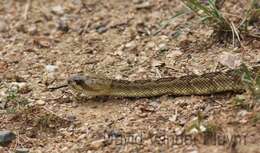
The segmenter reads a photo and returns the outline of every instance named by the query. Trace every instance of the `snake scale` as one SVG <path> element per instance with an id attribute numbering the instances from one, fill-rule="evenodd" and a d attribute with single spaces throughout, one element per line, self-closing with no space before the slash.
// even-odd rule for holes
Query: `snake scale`
<path id="1" fill-rule="evenodd" d="M 81 75 L 72 76 L 68 80 L 68 86 L 76 90 L 77 92 L 82 93 L 88 96 L 107 96 L 130 97 L 148 97 L 164 95 L 172 95 L 176 96 L 189 95 L 204 95 L 225 92 L 241 92 L 245 91 L 246 87 L 242 80 L 242 76 L 240 69 L 235 70 L 230 70 L 226 72 L 216 72 L 206 73 L 202 75 L 189 75 L 177 78 L 172 77 L 155 80 L 140 80 L 132 81 L 122 80 L 118 80 L 95 76 Z M 259 75 L 260 70 L 260 66 L 256 66 L 251 71 L 253 76 Z"/>

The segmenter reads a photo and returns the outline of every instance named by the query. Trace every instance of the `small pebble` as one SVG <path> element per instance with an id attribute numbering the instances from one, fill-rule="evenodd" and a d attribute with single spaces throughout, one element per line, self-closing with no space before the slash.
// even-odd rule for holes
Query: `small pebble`
<path id="1" fill-rule="evenodd" d="M 77 117 L 76 119 L 76 116 L 72 115 L 71 115 L 67 116 L 67 118 L 68 120 L 74 122 L 72 121 L 76 121 Z"/>
<path id="2" fill-rule="evenodd" d="M 57 6 L 52 7 L 52 12 L 58 15 L 63 15 L 64 13 L 64 9 L 61 5 L 57 5 Z"/>
<path id="3" fill-rule="evenodd" d="M 177 127 L 176 129 L 175 127 L 175 132 L 177 136 L 183 134 L 184 131 L 183 128 Z"/>
<path id="4" fill-rule="evenodd" d="M 162 43 L 163 44 L 159 44 L 158 49 L 160 51 L 165 51 L 169 50 L 168 46 L 166 44 Z"/>
<path id="5" fill-rule="evenodd" d="M 38 30 L 37 32 L 37 26 L 34 24 L 29 27 L 28 28 L 28 32 L 30 35 L 34 35 L 37 34 Z"/>
<path id="6" fill-rule="evenodd" d="M 139 4 L 143 2 L 143 0 L 133 0 L 134 5 L 135 4 Z"/>
<path id="7" fill-rule="evenodd" d="M 16 153 L 29 153 L 29 149 L 25 148 L 17 148 L 15 152 Z"/>
<path id="8" fill-rule="evenodd" d="M 130 41 L 132 42 L 129 42 L 125 44 L 125 48 L 129 50 L 135 50 L 137 47 L 137 45 L 135 41 Z"/>
<path id="9" fill-rule="evenodd" d="M 219 56 L 218 61 L 218 62 L 232 69 L 234 69 L 240 65 L 241 65 L 242 59 L 240 54 L 238 53 L 224 52 Z"/>
<path id="10" fill-rule="evenodd" d="M 40 106 L 45 105 L 45 101 L 41 100 L 37 100 L 36 103 L 38 105 L 42 105 Z"/>
<path id="11" fill-rule="evenodd" d="M 150 9 L 153 5 L 148 1 L 146 1 L 140 4 L 138 4 L 134 7 L 136 7 L 136 9 Z"/>
<path id="12" fill-rule="evenodd" d="M 96 32 L 100 34 L 105 33 L 108 29 L 108 28 L 104 26 L 101 26 L 96 28 Z"/>
<path id="13" fill-rule="evenodd" d="M 7 131 L 0 131 L 0 145 L 4 146 L 5 145 L 9 143 L 16 138 L 16 136 L 13 132 L 9 131 L 5 130 Z"/>
<path id="14" fill-rule="evenodd" d="M 85 139 L 87 136 L 87 134 L 83 134 L 79 136 L 77 140 L 77 141 Z"/>
<path id="15" fill-rule="evenodd" d="M 58 69 L 58 66 L 54 65 L 46 65 L 45 68 L 48 73 L 52 73 L 53 72 L 57 69 Z"/>
<path id="16" fill-rule="evenodd" d="M 104 144 L 105 140 L 104 139 L 100 139 L 100 140 L 93 141 L 90 145 L 90 148 L 93 150 L 97 150 L 101 148 Z"/>
<path id="17" fill-rule="evenodd" d="M 237 114 L 237 116 L 242 117 L 246 116 L 248 113 L 248 111 L 246 110 L 240 110 Z"/>
<path id="18" fill-rule="evenodd" d="M 146 45 L 147 49 L 152 49 L 157 45 L 153 42 L 148 42 Z"/>
<path id="19" fill-rule="evenodd" d="M 57 29 L 64 32 L 68 32 L 69 31 L 69 27 L 65 19 L 62 19 L 58 21 L 58 25 Z"/>
<path id="20" fill-rule="evenodd" d="M 72 3 L 77 5 L 81 5 L 82 3 L 82 1 L 80 0 L 72 0 Z"/>
<path id="21" fill-rule="evenodd" d="M 29 85 L 25 82 L 16 82 L 12 83 L 12 85 L 11 89 L 13 89 L 15 91 L 17 91 L 22 94 L 25 94 L 31 91 L 31 89 Z"/>
<path id="22" fill-rule="evenodd" d="M 130 41 L 132 42 L 128 42 L 127 44 L 125 44 L 126 49 L 127 48 L 135 47 L 136 46 L 136 42 L 134 41 Z"/>

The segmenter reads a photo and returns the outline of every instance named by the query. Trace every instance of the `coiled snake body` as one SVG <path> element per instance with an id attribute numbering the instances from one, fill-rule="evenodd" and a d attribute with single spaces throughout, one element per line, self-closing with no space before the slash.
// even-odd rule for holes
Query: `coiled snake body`
<path id="1" fill-rule="evenodd" d="M 94 76 L 78 75 L 72 77 L 68 79 L 68 85 L 74 89 L 78 92 L 83 93 L 89 96 L 108 96 L 131 97 L 148 97 L 164 95 L 173 95 L 177 96 L 186 95 L 201 95 L 217 93 L 232 91 L 233 92 L 243 92 L 246 88 L 241 78 L 241 73 L 237 72 L 237 70 L 230 70 L 226 72 L 216 72 L 208 73 L 201 75 L 189 75 L 178 78 L 166 78 L 155 80 L 139 80 L 135 81 L 117 80 Z M 252 73 L 255 76 L 260 69 L 260 66 L 253 68 Z"/>

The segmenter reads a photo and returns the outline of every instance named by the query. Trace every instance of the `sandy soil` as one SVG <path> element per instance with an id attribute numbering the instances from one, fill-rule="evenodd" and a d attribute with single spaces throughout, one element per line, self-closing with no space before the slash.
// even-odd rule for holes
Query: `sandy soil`
<path id="1" fill-rule="evenodd" d="M 248 106 L 252 101 L 246 93 L 242 95 L 226 94 L 206 96 L 194 96 L 180 97 L 166 96 L 151 98 L 123 98 L 101 97 L 90 99 L 75 97 L 73 91 L 66 88 L 53 91 L 48 90 L 48 86 L 58 85 L 74 74 L 87 72 L 100 74 L 111 78 L 132 80 L 139 79 L 157 79 L 162 77 L 173 76 L 177 77 L 189 74 L 201 74 L 214 71 L 223 71 L 237 66 L 243 62 L 250 66 L 255 65 L 260 59 L 260 41 L 251 37 L 242 37 L 241 46 L 227 42 L 223 43 L 211 37 L 215 29 L 202 23 L 201 19 L 189 11 L 180 1 L 174 0 L 109 0 L 105 1 L 97 0 L 47 0 L 43 1 L 33 0 L 2 0 L 0 4 L 0 120 L 0 130 L 12 130 L 18 138 L 6 147 L 0 147 L 0 152 L 10 152 L 18 148 L 27 148 L 32 152 L 167 152 L 188 152 L 193 153 L 202 152 L 259 152 L 260 137 L 259 132 L 259 103 L 253 109 Z M 227 0 L 221 9 L 229 18 L 235 22 L 244 15 L 248 0 Z M 259 32 L 259 22 L 249 27 L 252 32 Z M 187 12 L 181 16 L 174 18 L 175 14 L 181 11 Z M 236 100 L 243 101 L 238 105 L 233 105 Z M 236 137 L 239 141 L 230 141 Z"/>

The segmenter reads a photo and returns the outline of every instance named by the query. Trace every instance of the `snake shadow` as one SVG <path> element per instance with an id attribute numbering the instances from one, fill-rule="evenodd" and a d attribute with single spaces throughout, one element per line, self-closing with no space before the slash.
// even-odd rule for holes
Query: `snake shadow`
<path id="1" fill-rule="evenodd" d="M 212 102 L 213 102 L 216 100 L 225 99 L 229 99 L 234 96 L 242 93 L 228 92 L 222 92 L 224 93 L 219 93 L 203 95 L 199 95 L 179 96 L 168 95 L 149 97 L 116 97 L 106 96 L 88 97 L 83 97 L 80 99 L 76 101 L 79 105 L 86 107 L 100 108 L 103 107 L 115 107 L 125 105 L 129 105 L 129 104 L 137 102 L 137 101 L 140 102 L 140 99 L 144 99 L 144 101 L 152 101 L 156 101 L 162 97 L 165 96 L 170 99 L 174 99 L 178 97 L 186 97 L 198 96 L 203 98 L 201 99 L 207 99 Z"/>

